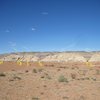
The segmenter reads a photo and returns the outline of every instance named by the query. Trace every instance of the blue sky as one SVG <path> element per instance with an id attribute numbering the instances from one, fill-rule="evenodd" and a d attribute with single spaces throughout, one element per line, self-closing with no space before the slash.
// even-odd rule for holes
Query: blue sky
<path id="1" fill-rule="evenodd" d="M 0 0 L 0 53 L 14 52 L 23 51 L 69 51 L 83 51 L 81 50 L 89 51 L 100 50 L 100 4 L 100 0 Z"/>

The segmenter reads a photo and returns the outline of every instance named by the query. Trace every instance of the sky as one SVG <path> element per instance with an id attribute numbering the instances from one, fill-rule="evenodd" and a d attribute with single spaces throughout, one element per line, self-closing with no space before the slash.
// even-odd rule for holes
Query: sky
<path id="1" fill-rule="evenodd" d="M 100 50 L 100 0 L 0 0 L 0 53 L 19 52 L 27 52 L 38 51 L 42 52 L 47 51 L 96 51 Z"/>

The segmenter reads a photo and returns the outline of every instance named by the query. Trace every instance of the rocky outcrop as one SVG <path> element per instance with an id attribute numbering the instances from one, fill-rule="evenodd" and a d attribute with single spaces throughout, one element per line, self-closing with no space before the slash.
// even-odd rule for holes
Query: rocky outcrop
<path id="1" fill-rule="evenodd" d="M 89 61 L 92 62 L 99 62 L 100 60 L 100 53 L 97 53 L 95 54 L 91 57 Z"/>
<path id="2" fill-rule="evenodd" d="M 60 53 L 56 54 L 52 56 L 50 56 L 50 55 L 46 57 L 43 59 L 41 60 L 44 61 L 51 61 L 64 62 L 62 61 L 67 62 L 85 62 L 86 60 L 84 57 L 78 54 L 72 53 Z"/>
<path id="3" fill-rule="evenodd" d="M 47 52 L 49 53 L 45 52 L 41 53 L 42 52 L 34 53 L 29 53 L 25 52 L 27 53 L 15 53 L 0 55 L 0 61 L 19 61 L 17 60 L 22 61 L 29 61 L 27 62 L 34 61 L 38 61 L 49 62 L 53 62 L 51 61 L 56 62 L 84 62 L 88 61 L 93 62 L 99 62 L 100 60 L 100 52 Z"/>

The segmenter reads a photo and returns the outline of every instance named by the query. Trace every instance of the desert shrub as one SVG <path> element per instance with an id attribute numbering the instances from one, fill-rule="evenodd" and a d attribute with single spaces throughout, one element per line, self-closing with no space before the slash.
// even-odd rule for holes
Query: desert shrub
<path id="1" fill-rule="evenodd" d="M 9 81 L 14 81 L 14 79 L 9 79 Z"/>
<path id="2" fill-rule="evenodd" d="M 30 71 L 27 70 L 24 72 L 28 73 Z"/>
<path id="3" fill-rule="evenodd" d="M 100 70 L 98 68 L 96 71 L 96 75 L 100 75 Z"/>
<path id="4" fill-rule="evenodd" d="M 42 67 L 41 69 L 38 69 L 38 72 L 42 72 L 43 71 Z"/>
<path id="5" fill-rule="evenodd" d="M 96 81 L 96 78 L 90 78 L 94 81 Z"/>
<path id="6" fill-rule="evenodd" d="M 67 78 L 65 78 L 62 74 L 60 77 L 59 75 L 58 81 L 61 82 L 68 82 Z"/>
<path id="7" fill-rule="evenodd" d="M 76 79 L 76 74 L 72 73 L 71 72 L 71 77 L 72 79 Z"/>
<path id="8" fill-rule="evenodd" d="M 51 78 L 48 74 L 46 77 L 47 79 L 51 79 Z"/>
<path id="9" fill-rule="evenodd" d="M 41 76 L 41 78 L 46 78 L 43 76 Z"/>
<path id="10" fill-rule="evenodd" d="M 65 96 L 63 98 L 64 100 L 68 100 L 69 98 Z"/>
<path id="11" fill-rule="evenodd" d="M 79 100 L 86 100 L 86 99 L 83 95 L 81 96 L 80 96 Z"/>
<path id="12" fill-rule="evenodd" d="M 0 72 L 0 77 L 5 77 L 6 75 L 2 72 L 1 74 Z"/>
<path id="13" fill-rule="evenodd" d="M 47 73 L 43 73 L 45 74 L 45 78 L 50 79 L 51 79 L 51 76 Z"/>
<path id="14" fill-rule="evenodd" d="M 33 73 L 37 73 L 37 70 L 35 69 L 33 69 Z"/>
<path id="15" fill-rule="evenodd" d="M 49 79 L 53 79 L 47 74 L 46 74 L 42 76 L 40 77 L 42 78 Z"/>
<path id="16" fill-rule="evenodd" d="M 32 100 L 39 100 L 39 98 L 37 97 L 33 97 Z"/>
<path id="17" fill-rule="evenodd" d="M 41 71 L 43 71 L 42 67 L 41 69 L 33 69 L 33 73 L 43 72 Z"/>

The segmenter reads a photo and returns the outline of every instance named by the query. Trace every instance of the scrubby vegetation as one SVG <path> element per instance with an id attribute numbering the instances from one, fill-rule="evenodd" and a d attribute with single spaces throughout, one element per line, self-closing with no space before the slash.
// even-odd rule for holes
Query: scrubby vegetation
<path id="1" fill-rule="evenodd" d="M 62 74 L 60 77 L 59 75 L 58 81 L 61 82 L 68 82 L 67 78 L 65 78 Z"/>

